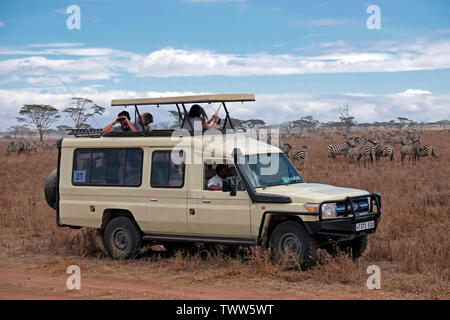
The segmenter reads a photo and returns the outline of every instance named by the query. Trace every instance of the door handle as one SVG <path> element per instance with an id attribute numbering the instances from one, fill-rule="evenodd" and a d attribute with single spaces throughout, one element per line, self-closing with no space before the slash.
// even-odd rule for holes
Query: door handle
<path id="1" fill-rule="evenodd" d="M 211 200 L 205 199 L 201 201 L 204 203 L 211 203 Z"/>
<path id="2" fill-rule="evenodd" d="M 158 198 L 150 198 L 150 201 L 158 201 Z"/>
<path id="3" fill-rule="evenodd" d="M 189 209 L 189 214 L 191 215 L 195 215 L 195 209 Z"/>

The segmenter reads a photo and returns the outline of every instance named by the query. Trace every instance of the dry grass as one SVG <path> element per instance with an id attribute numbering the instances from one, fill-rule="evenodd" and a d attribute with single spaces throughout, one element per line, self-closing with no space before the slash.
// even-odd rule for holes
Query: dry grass
<path id="1" fill-rule="evenodd" d="M 56 151 L 42 152 L 35 154 L 5 157 L 5 144 L 1 144 L 0 159 L 1 184 L 0 189 L 0 242 L 3 248 L 2 254 L 26 261 L 37 255 L 48 259 L 77 260 L 78 264 L 87 263 L 93 271 L 112 270 L 123 278 L 145 279 L 150 277 L 161 278 L 174 281 L 239 284 L 254 288 L 265 286 L 276 292 L 293 292 L 307 284 L 320 288 L 344 288 L 356 292 L 365 292 L 366 267 L 373 264 L 380 266 L 382 273 L 382 288 L 384 292 L 394 293 L 413 298 L 448 298 L 450 284 L 449 263 L 450 243 L 449 238 L 450 216 L 450 134 L 446 131 L 426 131 L 422 137 L 422 143 L 432 144 L 437 149 L 438 159 L 423 158 L 417 165 L 407 164 L 401 166 L 398 154 L 394 162 L 382 158 L 380 163 L 366 168 L 342 159 L 332 160 L 327 158 L 326 146 L 331 142 L 318 135 L 299 141 L 289 141 L 294 145 L 308 145 L 309 153 L 307 168 L 301 171 L 307 181 L 357 188 L 382 193 L 383 207 L 383 217 L 377 233 L 369 238 L 369 246 L 362 258 L 355 262 L 343 256 L 333 258 L 321 251 L 317 267 L 305 272 L 292 270 L 271 263 L 267 252 L 254 248 L 236 257 L 219 250 L 202 250 L 193 255 L 177 254 L 170 256 L 156 248 L 145 248 L 139 260 L 116 263 L 105 256 L 97 235 L 94 230 L 73 230 L 56 227 L 54 211 L 47 206 L 43 193 L 44 178 L 56 167 Z"/>

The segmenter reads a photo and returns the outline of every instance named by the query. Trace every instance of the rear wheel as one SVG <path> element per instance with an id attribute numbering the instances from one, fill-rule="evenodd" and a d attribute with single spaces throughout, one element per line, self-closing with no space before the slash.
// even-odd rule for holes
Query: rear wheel
<path id="1" fill-rule="evenodd" d="M 289 266 L 293 266 L 299 264 L 303 270 L 310 268 L 315 264 L 317 253 L 317 249 L 315 239 L 311 238 L 302 225 L 294 221 L 288 221 L 282 223 L 275 228 L 270 238 L 270 247 L 274 256 L 277 261 L 282 261 L 286 259 Z"/>
<path id="2" fill-rule="evenodd" d="M 114 259 L 118 259 L 120 260 L 135 257 L 142 245 L 142 237 L 140 231 L 134 222 L 134 221 L 127 217 L 122 216 L 111 219 L 106 226 L 103 236 L 103 243 L 110 256 Z"/>
<path id="3" fill-rule="evenodd" d="M 45 183 L 44 190 L 45 198 L 48 204 L 51 208 L 56 209 L 57 203 L 56 204 L 57 194 L 57 171 L 55 168 L 48 176 Z"/>

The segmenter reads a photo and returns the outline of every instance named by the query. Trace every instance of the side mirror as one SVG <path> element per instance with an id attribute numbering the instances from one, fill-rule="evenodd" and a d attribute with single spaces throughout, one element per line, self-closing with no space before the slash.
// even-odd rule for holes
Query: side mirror
<path id="1" fill-rule="evenodd" d="M 222 189 L 223 192 L 230 192 L 231 197 L 232 196 L 236 196 L 236 188 L 231 178 L 226 178 L 228 179 L 223 180 Z"/>

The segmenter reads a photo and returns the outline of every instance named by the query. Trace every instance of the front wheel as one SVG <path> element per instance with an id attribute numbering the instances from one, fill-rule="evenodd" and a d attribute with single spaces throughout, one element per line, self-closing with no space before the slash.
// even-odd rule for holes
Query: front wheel
<path id="1" fill-rule="evenodd" d="M 297 222 L 293 221 L 286 221 L 277 226 L 274 230 L 270 238 L 270 247 L 275 258 L 278 262 L 287 259 L 288 265 L 293 266 L 291 265 L 299 264 L 302 270 L 306 270 L 314 265 L 317 257 L 317 248 L 315 240 L 309 236 L 307 232 L 303 226 Z"/>
<path id="2" fill-rule="evenodd" d="M 122 260 L 134 257 L 142 246 L 142 236 L 136 224 L 128 217 L 121 216 L 111 219 L 106 226 L 103 236 L 103 243 L 110 256 L 114 259 Z"/>

